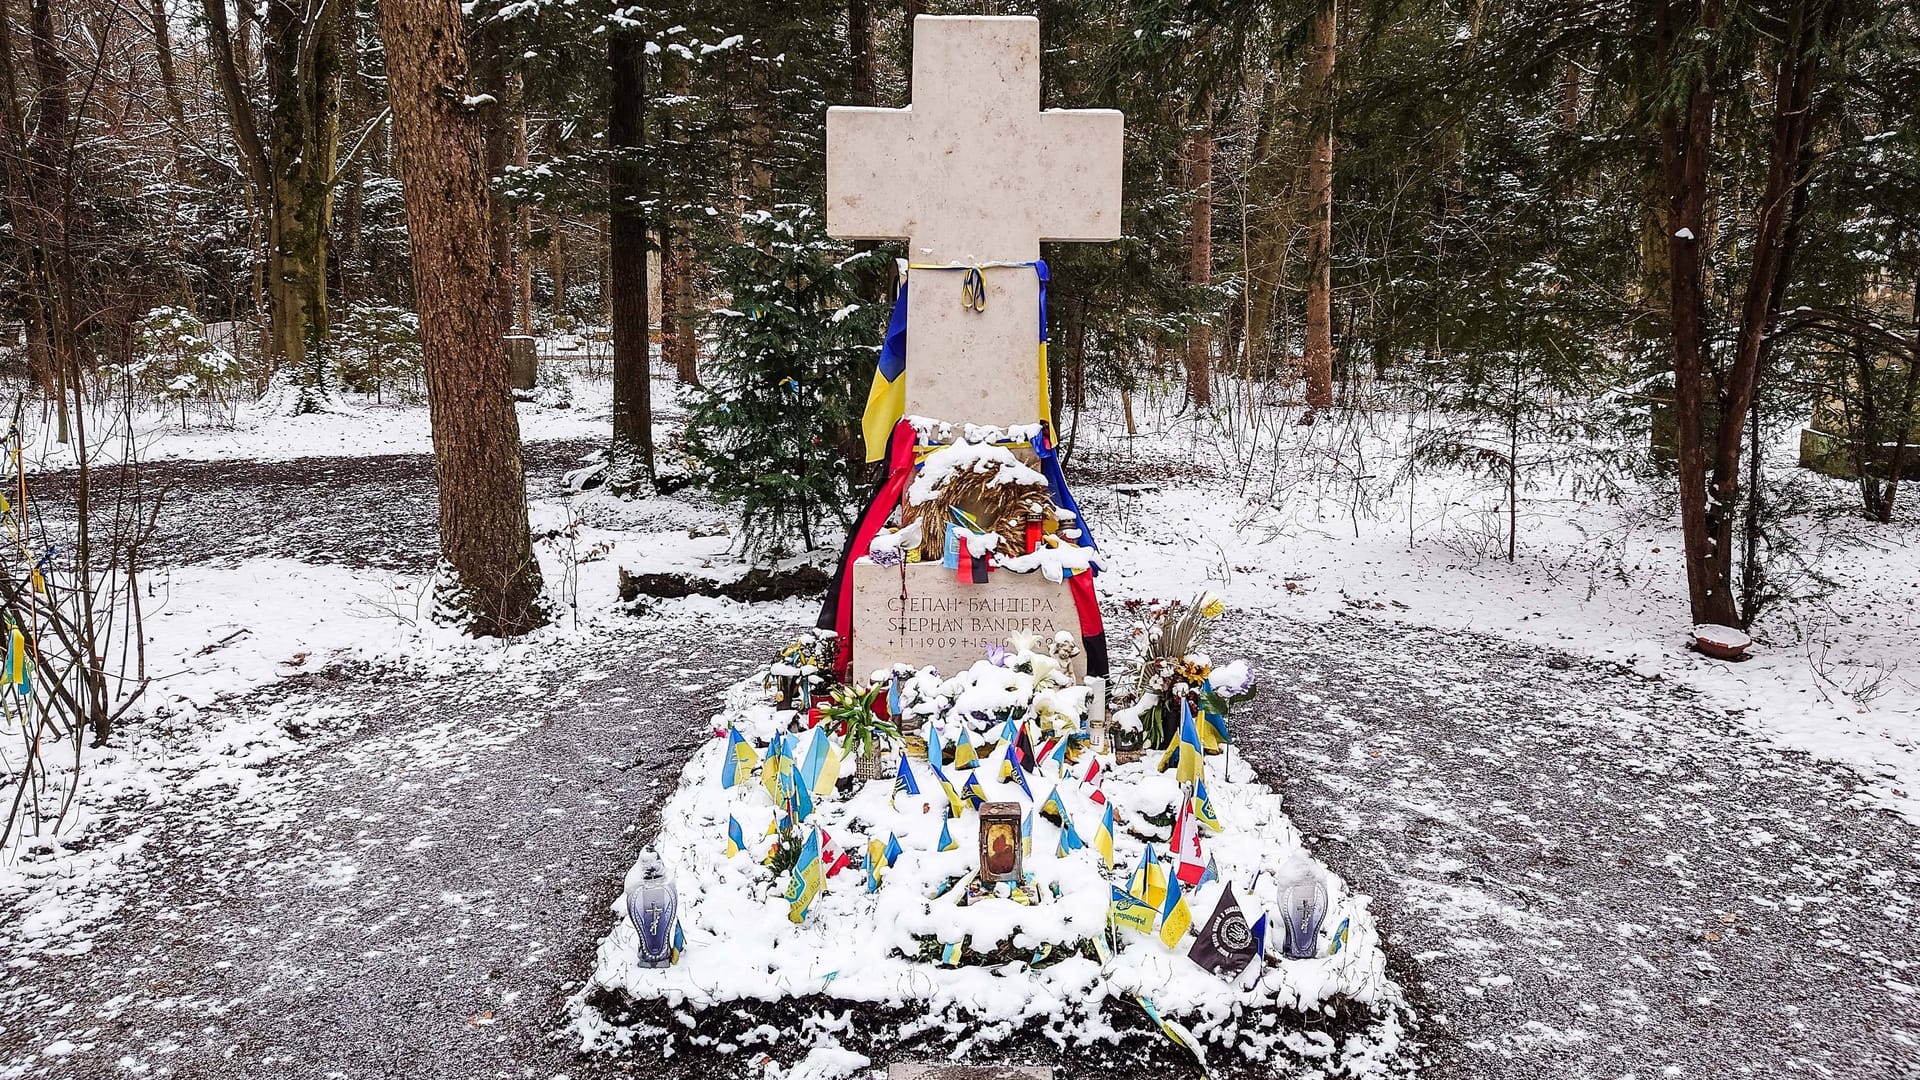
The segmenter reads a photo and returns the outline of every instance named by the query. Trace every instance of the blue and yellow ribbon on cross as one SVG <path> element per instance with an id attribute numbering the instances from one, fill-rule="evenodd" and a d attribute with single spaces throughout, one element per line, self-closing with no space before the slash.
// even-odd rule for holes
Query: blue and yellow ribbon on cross
<path id="1" fill-rule="evenodd" d="M 905 415 L 906 332 L 909 282 L 899 288 L 876 366 L 862 423 L 868 462 L 883 461 L 894 426 Z M 1033 268 L 1038 278 L 1038 388 L 1037 419 L 1050 424 L 1050 395 L 1047 353 L 1048 332 L 1047 299 L 1049 276 L 1047 263 L 1043 259 L 1021 262 L 988 262 L 973 264 L 907 264 L 909 278 L 914 271 L 962 272 L 961 306 L 977 313 L 985 312 L 988 294 L 984 277 L 985 270 Z"/>

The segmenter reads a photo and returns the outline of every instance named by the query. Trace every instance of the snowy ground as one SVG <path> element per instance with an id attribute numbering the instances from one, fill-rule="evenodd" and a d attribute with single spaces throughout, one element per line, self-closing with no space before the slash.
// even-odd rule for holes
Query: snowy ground
<path id="1" fill-rule="evenodd" d="M 1539 490 L 1525 506 L 1518 563 L 1489 555 L 1482 521 L 1497 499 L 1476 485 L 1423 477 L 1414 490 L 1410 546 L 1406 489 L 1335 470 L 1299 447 L 1243 485 L 1227 441 L 1169 421 L 1162 434 L 1130 442 L 1090 430 L 1068 470 L 1109 560 L 1107 595 L 1181 595 L 1210 580 L 1236 601 L 1230 652 L 1254 658 L 1269 691 L 1235 733 L 1319 856 L 1375 901 L 1398 981 L 1414 996 L 1433 1076 L 1920 1076 L 1915 784 L 1920 782 L 1920 674 L 1909 643 L 1920 628 L 1920 523 L 1912 511 L 1892 529 L 1831 518 L 1815 565 L 1838 589 L 1788 603 L 1758 627 L 1762 657 L 1733 667 L 1683 651 L 1676 536 L 1639 496 L 1614 505 Z M 587 970 L 620 875 L 652 828 L 648 815 L 704 730 L 709 701 L 807 613 L 795 605 L 676 604 L 641 619 L 609 612 L 614 568 L 666 549 L 678 566 L 716 560 L 726 538 L 689 536 L 726 520 L 719 508 L 670 499 L 618 514 L 560 499 L 557 478 L 605 421 L 590 407 L 575 419 L 533 418 L 530 480 L 554 578 L 569 581 L 582 615 L 518 651 L 457 643 L 412 625 L 433 531 L 429 458 L 341 435 L 348 457 L 298 458 L 349 421 L 320 416 L 306 435 L 182 437 L 180 455 L 230 460 L 160 466 L 184 494 L 169 509 L 150 632 L 171 677 L 153 695 L 170 715 L 133 730 L 98 761 L 80 852 L 0 870 L 0 1075 L 446 1075 L 618 1076 L 629 1063 L 579 1058 L 550 1040 L 559 1004 Z"/>

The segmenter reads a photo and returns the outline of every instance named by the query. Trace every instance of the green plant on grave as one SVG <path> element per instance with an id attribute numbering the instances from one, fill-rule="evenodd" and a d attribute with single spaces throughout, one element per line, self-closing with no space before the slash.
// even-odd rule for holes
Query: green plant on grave
<path id="1" fill-rule="evenodd" d="M 781 816 L 776 838 L 765 863 L 772 875 L 772 879 L 778 884 L 791 871 L 798 860 L 803 843 L 798 823 L 791 814 Z"/>
<path id="2" fill-rule="evenodd" d="M 871 757 L 885 749 L 898 745 L 902 733 L 891 720 L 877 716 L 876 707 L 884 691 L 881 686 L 860 687 L 842 684 L 833 688 L 827 702 L 821 706 L 822 720 L 830 733 L 837 734 L 862 757 Z"/>

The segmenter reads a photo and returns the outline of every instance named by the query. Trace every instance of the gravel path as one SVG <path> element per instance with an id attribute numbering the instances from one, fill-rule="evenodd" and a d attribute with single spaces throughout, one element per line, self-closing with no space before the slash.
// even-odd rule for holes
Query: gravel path
<path id="1" fill-rule="evenodd" d="M 1329 865 L 1375 899 L 1396 970 L 1420 1018 L 1427 1076 L 1442 1078 L 1920 1077 L 1920 936 L 1911 899 L 1920 889 L 1917 830 L 1856 800 L 1850 773 L 1771 749 L 1671 684 L 1501 641 L 1348 617 L 1322 625 L 1238 622 L 1213 653 L 1253 657 L 1267 689 L 1235 733 Z M 588 969 L 620 879 L 724 688 L 765 658 L 792 619 L 770 612 L 761 620 L 720 624 L 638 618 L 617 638 L 418 673 L 321 673 L 222 708 L 306 731 L 304 749 L 257 769 L 207 776 L 174 799 L 122 803 L 95 835 L 102 846 L 142 836 L 145 847 L 97 891 L 116 911 L 76 938 L 28 937 L 12 897 L 0 905 L 0 1077 L 585 1077 L 703 1073 L 703 1064 L 579 1059 L 566 1040 L 558 1010 Z M 170 524 L 185 559 L 264 553 L 415 569 L 431 546 L 432 506 L 424 457 L 178 467 L 194 497 Z M 272 522 L 208 555 L 186 545 L 239 514 Z M 554 477 L 584 449 L 551 444 L 533 471 Z M 320 508 L 362 506 L 368 519 L 344 532 Z"/>
<path id="2" fill-rule="evenodd" d="M 626 1076 L 614 1063 L 582 1061 L 552 1030 L 568 990 L 591 970 L 592 948 L 610 924 L 609 905 L 638 844 L 657 827 L 657 808 L 706 730 L 699 707 L 772 649 L 771 626 L 669 626 L 636 620 L 634 639 L 550 654 L 502 669 L 431 678 L 318 677 L 235 705 L 317 725 L 312 747 L 233 787 L 219 786 L 153 811 L 129 804 L 104 825 L 103 839 L 139 830 L 148 844 L 107 886 L 121 906 L 81 954 L 22 957 L 0 972 L 0 1076 L 98 1077 L 140 1075 L 218 1078 Z M 17 955 L 19 921 L 0 909 L 0 952 Z"/>
<path id="3" fill-rule="evenodd" d="M 277 557 L 407 573 L 422 573 L 433 567 L 438 523 L 432 457 L 424 453 L 257 461 L 155 461 L 141 466 L 145 481 L 162 499 L 163 513 L 146 551 L 151 565 L 173 566 L 257 557 Z M 523 450 L 529 492 L 536 497 L 559 492 L 563 476 L 603 444 L 592 439 L 527 443 Z M 74 473 L 48 473 L 38 494 L 44 512 L 56 513 L 64 496 L 70 506 Z M 109 498 L 119 470 L 104 469 L 95 474 L 103 501 Z"/>
<path id="4" fill-rule="evenodd" d="M 1645 682 L 1614 668 L 1482 637 L 1396 628 L 1344 617 L 1319 627 L 1282 627 L 1285 641 L 1245 642 L 1266 675 L 1261 717 L 1238 736 L 1253 762 L 1289 796 L 1289 812 L 1322 859 L 1375 900 L 1400 979 L 1423 1018 L 1434 1078 L 1856 1077 L 1865 1080 L 1920 1076 L 1920 834 L 1903 819 L 1867 807 L 1852 773 L 1770 748 L 1668 682 Z"/>

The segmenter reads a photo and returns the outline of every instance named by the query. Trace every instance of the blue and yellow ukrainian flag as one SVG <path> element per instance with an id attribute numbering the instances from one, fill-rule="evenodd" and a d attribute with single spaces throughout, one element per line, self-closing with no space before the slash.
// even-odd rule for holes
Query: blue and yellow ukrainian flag
<path id="1" fill-rule="evenodd" d="M 1070 818 L 1063 814 L 1061 830 L 1059 835 L 1056 852 L 1056 857 L 1064 857 L 1071 852 L 1085 847 L 1085 843 L 1078 833 Z"/>
<path id="2" fill-rule="evenodd" d="M 919 795 L 920 791 L 917 780 L 912 771 L 906 754 L 903 750 L 899 757 L 897 772 L 893 792 L 894 797 L 900 794 Z"/>
<path id="3" fill-rule="evenodd" d="M 746 850 L 746 845 L 743 834 L 742 828 L 736 817 L 730 814 L 728 820 L 726 857 L 730 858 Z"/>
<path id="4" fill-rule="evenodd" d="M 785 897 L 790 906 L 789 920 L 797 924 L 803 921 L 811 904 L 822 888 L 823 869 L 821 861 L 820 838 L 818 829 L 812 829 L 803 845 L 798 859 L 793 868 L 788 890 Z"/>
<path id="5" fill-rule="evenodd" d="M 1157 910 L 1164 904 L 1169 886 L 1169 876 L 1155 854 L 1153 845 L 1149 842 L 1141 859 L 1130 877 L 1127 888 L 1128 892 Z"/>
<path id="6" fill-rule="evenodd" d="M 762 770 L 761 784 L 778 807 L 788 801 L 784 785 L 791 754 L 789 736 L 784 733 L 776 733 L 770 742 Z"/>
<path id="7" fill-rule="evenodd" d="M 1114 812 L 1110 804 L 1105 807 L 1103 816 L 1094 836 L 1093 847 L 1101 855 L 1108 870 L 1112 870 L 1115 864 L 1114 845 Z"/>
<path id="8" fill-rule="evenodd" d="M 733 725 L 729 724 L 727 737 L 728 743 L 721 779 L 723 787 L 730 788 L 746 782 L 759 761 L 753 747 Z"/>
<path id="9" fill-rule="evenodd" d="M 963 726 L 954 745 L 955 752 L 953 765 L 955 769 L 969 769 L 976 768 L 979 763 L 978 753 L 971 741 L 968 730 Z"/>
<path id="10" fill-rule="evenodd" d="M 1197 821 L 1211 832 L 1218 833 L 1222 827 L 1209 794 L 1202 779 L 1196 785 L 1190 801 L 1190 809 Z"/>
<path id="11" fill-rule="evenodd" d="M 1200 715 L 1201 732 L 1203 748 L 1210 752 L 1224 749 L 1230 742 L 1226 718 L 1224 714 L 1203 710 Z"/>
<path id="12" fill-rule="evenodd" d="M 987 801 L 984 790 L 978 782 L 977 775 L 970 774 L 962 789 L 961 794 L 964 800 L 976 810 Z"/>
<path id="13" fill-rule="evenodd" d="M 867 879 L 866 892 L 871 893 L 878 890 L 882 870 L 887 866 L 885 844 L 877 838 L 869 838 L 867 846 Z"/>
<path id="14" fill-rule="evenodd" d="M 1034 797 L 1025 772 L 1014 758 L 1010 749 L 1006 764 L 1007 779 L 1018 784 L 1027 799 L 1031 801 Z"/>
<path id="15" fill-rule="evenodd" d="M 898 292 L 880 353 L 863 418 L 863 427 L 868 463 L 885 459 L 892 431 L 905 412 L 906 394 L 904 375 L 906 359 L 907 289 L 904 283 Z"/>
<path id="16" fill-rule="evenodd" d="M 1184 697 L 1181 701 L 1181 723 L 1177 739 L 1170 744 L 1158 763 L 1158 771 L 1165 771 L 1170 768 L 1176 768 L 1176 781 L 1182 785 L 1199 783 L 1203 772 L 1204 754 L 1192 711 L 1187 701 Z"/>
<path id="17" fill-rule="evenodd" d="M 1168 894 L 1161 912 L 1159 937 L 1166 948 L 1173 949 L 1192 926 L 1192 917 L 1177 880 L 1170 881 Z"/>
<path id="18" fill-rule="evenodd" d="M 810 790 L 803 780 L 798 767 L 790 757 L 784 761 L 784 773 L 781 783 L 784 804 L 795 821 L 804 821 L 814 813 L 814 804 Z"/>

